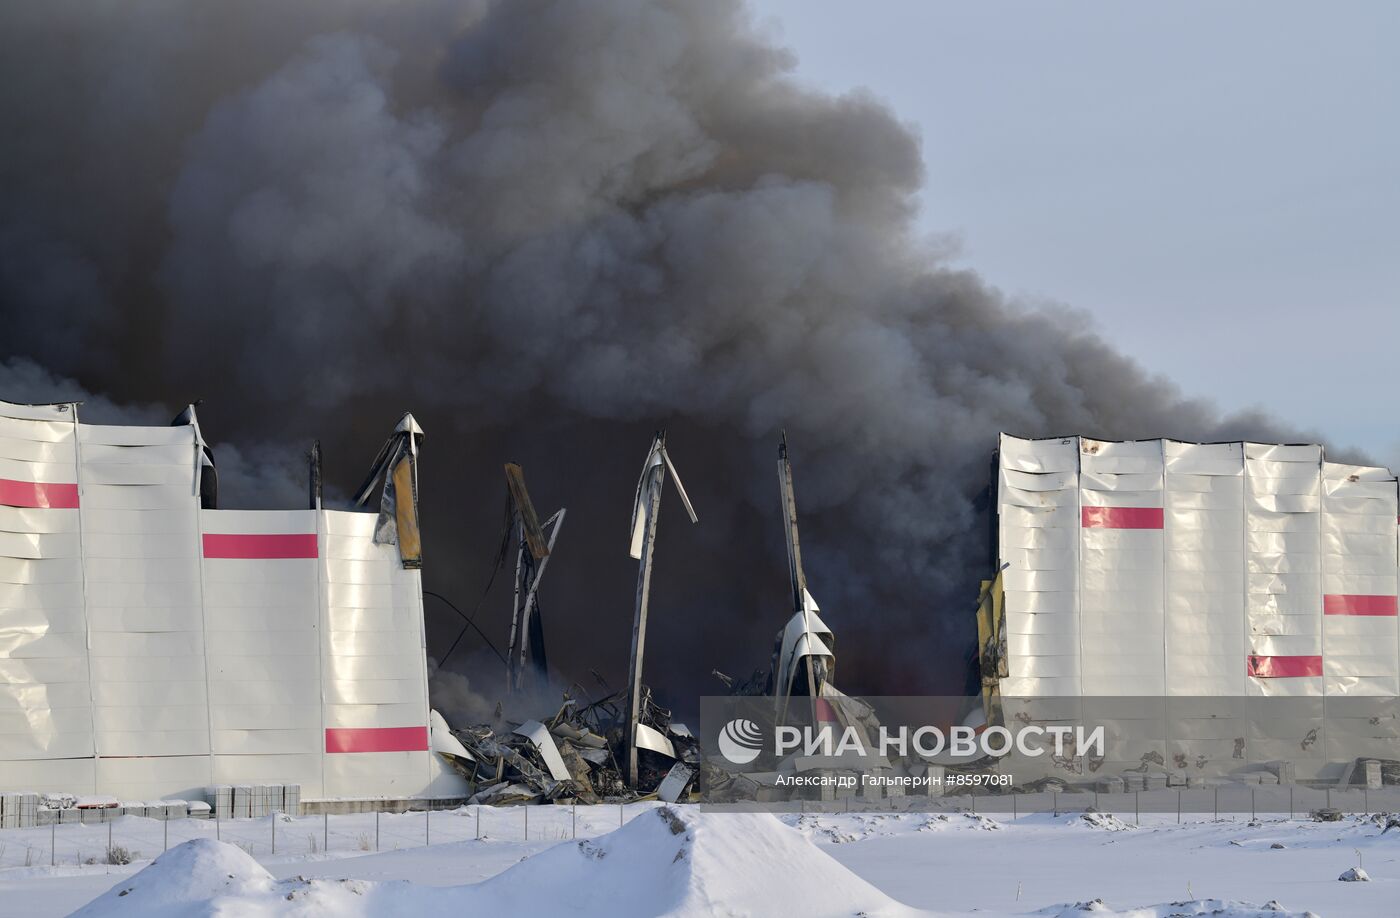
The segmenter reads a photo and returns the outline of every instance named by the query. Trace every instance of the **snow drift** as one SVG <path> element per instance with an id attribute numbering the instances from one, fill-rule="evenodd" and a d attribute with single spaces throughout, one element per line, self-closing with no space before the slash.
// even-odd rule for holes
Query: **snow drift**
<path id="1" fill-rule="evenodd" d="M 177 918 L 181 916 L 214 914 L 218 912 L 215 902 L 243 900 L 269 896 L 278 884 L 269 873 L 240 847 L 210 839 L 194 839 L 169 850 L 140 872 L 125 879 L 74 914 L 73 918 L 102 915 L 117 918 Z"/>
<path id="2" fill-rule="evenodd" d="M 472 886 L 433 888 L 404 883 L 293 879 L 277 882 L 242 850 L 225 843 L 200 839 L 182 844 L 88 904 L 78 916 L 153 916 L 157 918 L 221 915 L 547 914 L 630 916 L 680 916 L 801 914 L 805 916 L 901 916 L 921 914 L 886 896 L 769 814 L 706 814 L 690 808 L 660 807 L 597 839 L 563 843 L 524 860 L 487 881 Z"/>

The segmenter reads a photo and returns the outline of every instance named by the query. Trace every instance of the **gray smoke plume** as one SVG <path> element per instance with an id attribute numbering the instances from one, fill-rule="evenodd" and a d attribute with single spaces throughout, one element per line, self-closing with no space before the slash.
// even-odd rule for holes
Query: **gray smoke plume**
<path id="1" fill-rule="evenodd" d="M 118 404 L 208 400 L 200 416 L 213 443 L 277 442 L 293 458 L 316 436 L 325 444 L 328 476 L 349 491 L 401 410 L 412 408 L 427 432 L 423 470 L 427 586 L 474 610 L 500 535 L 503 460 L 521 461 L 541 510 L 570 509 L 541 597 L 552 662 L 566 683 L 596 669 L 616 687 L 625 669 L 635 570 L 625 548 L 632 490 L 652 429 L 663 426 L 702 520 L 692 528 L 668 496 L 660 530 L 647 679 L 674 702 L 713 688 L 711 667 L 742 673 L 764 664 L 788 604 L 774 461 L 780 427 L 791 440 L 809 581 L 840 641 L 839 683 L 855 692 L 960 690 L 977 581 L 988 572 L 983 491 L 996 433 L 1273 439 L 1285 434 L 1265 416 L 1222 416 L 1108 347 L 1077 315 L 1018 309 L 971 272 L 953 270 L 913 227 L 921 170 L 919 138 L 879 101 L 859 92 L 832 98 L 796 86 L 791 55 L 757 35 L 740 3 L 675 0 L 383 0 L 99 3 L 59 1 L 0 8 L 0 310 L 0 356 L 29 358 Z M 461 620 L 429 598 L 429 653 L 444 653 Z M 502 645 L 509 601 L 498 587 L 477 620 Z M 482 692 L 493 657 L 466 653 L 448 663 Z"/>
<path id="2" fill-rule="evenodd" d="M 0 359 L 0 398 L 14 403 L 33 404 L 60 402 L 79 402 L 79 420 L 88 424 L 161 426 L 169 423 L 184 407 L 156 403 L 144 404 L 116 403 L 103 394 L 94 394 L 72 379 L 56 376 L 26 357 Z M 307 458 L 285 444 L 246 442 L 240 445 L 221 444 L 217 454 L 217 472 L 221 488 L 239 496 L 241 507 L 252 509 L 273 509 L 300 506 L 307 498 Z M 337 490 L 326 493 L 328 501 L 346 503 Z"/>

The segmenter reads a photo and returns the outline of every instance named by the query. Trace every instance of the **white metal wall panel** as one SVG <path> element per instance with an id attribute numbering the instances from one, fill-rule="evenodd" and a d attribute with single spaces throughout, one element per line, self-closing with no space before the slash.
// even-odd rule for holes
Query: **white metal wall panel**
<path id="1" fill-rule="evenodd" d="M 428 735 L 428 701 L 426 687 L 426 665 L 419 571 L 402 569 L 395 546 L 373 544 L 374 514 L 322 511 L 323 558 L 320 567 L 324 612 L 321 652 L 325 706 L 325 793 L 334 797 L 355 793 L 396 794 L 415 792 L 432 779 Z M 370 633 L 359 629 L 366 624 L 380 626 Z"/>
<path id="2" fill-rule="evenodd" d="M 1077 437 L 1048 440 L 1025 440 L 1002 434 L 999 446 L 998 511 L 1000 553 L 1004 563 L 1005 615 L 1008 640 L 1021 650 L 1008 656 L 1008 677 L 1003 683 L 1003 693 L 1012 697 L 1075 696 L 1081 694 L 1079 594 L 1078 590 L 1080 509 L 1079 504 L 1079 441 Z"/>
<path id="3" fill-rule="evenodd" d="M 320 682 L 319 633 L 321 613 L 317 511 L 265 511 L 203 510 L 201 516 L 205 610 L 209 631 L 210 710 L 216 781 L 301 783 L 305 796 L 322 796 L 322 712 Z"/>
<path id="4" fill-rule="evenodd" d="M 113 794 L 129 798 L 199 795 L 210 783 L 300 783 L 308 795 L 355 796 L 420 793 L 432 782 L 419 572 L 402 570 L 395 548 L 372 544 L 373 513 L 200 511 L 198 491 L 199 454 L 193 427 L 133 428 L 78 425 L 74 406 L 11 406 L 0 402 L 0 788 Z"/>
<path id="5" fill-rule="evenodd" d="M 1163 608 L 1163 462 L 1161 441 L 1108 442 L 1084 438 L 1080 439 L 1080 611 L 1082 690 L 1085 696 L 1163 695 L 1165 664 Z"/>
<path id="6" fill-rule="evenodd" d="M 202 606 L 198 563 L 198 448 L 193 427 L 124 428 L 78 425 L 84 567 L 89 614 L 98 785 L 106 792 L 137 798 L 171 793 L 170 779 L 189 791 L 209 784 L 211 775 Z M 145 630 L 127 628 L 123 612 L 133 609 L 160 612 L 147 618 Z M 133 770 L 125 760 L 141 757 L 151 768 Z"/>
<path id="7" fill-rule="evenodd" d="M 0 402 L 0 787 L 11 789 L 90 791 L 94 781 L 94 731 L 83 585 L 75 405 L 23 406 Z"/>
<path id="8" fill-rule="evenodd" d="M 1244 456 L 1243 443 L 1195 444 L 1164 440 L 1166 505 L 1164 542 L 1166 579 L 1165 594 L 1167 667 L 1166 690 L 1170 696 L 1237 696 L 1245 694 L 1246 670 L 1245 611 Z"/>
<path id="9" fill-rule="evenodd" d="M 1246 607 L 1250 648 L 1246 662 L 1248 694 L 1275 696 L 1323 695 L 1322 655 L 1321 490 L 1322 449 L 1318 446 L 1285 446 L 1245 443 Z"/>
<path id="10" fill-rule="evenodd" d="M 1109 769 L 1164 752 L 1166 767 L 1185 771 L 1236 760 L 1242 741 L 1249 761 L 1292 760 L 1300 776 L 1318 776 L 1331 759 L 1386 753 L 1393 730 L 1366 706 L 1400 693 L 1400 619 L 1397 615 L 1397 481 L 1388 470 L 1327 463 L 1318 445 L 1150 442 L 1106 443 L 1085 439 L 1029 441 L 1003 435 L 998 475 L 999 557 L 1005 564 L 1008 677 L 1001 684 L 1004 700 L 1029 696 L 1028 715 L 1043 721 L 1037 702 L 1056 701 L 1067 718 L 1073 706 L 1115 725 L 1119 736 L 1102 766 Z M 1114 712 L 1115 695 L 1165 693 L 1163 724 L 1137 710 Z M 1253 696 L 1267 706 L 1263 716 L 1240 717 L 1230 700 Z M 1078 523 L 1077 546 L 1065 543 L 1064 529 Z"/>
<path id="11" fill-rule="evenodd" d="M 1166 726 L 1159 706 L 1141 702 L 1125 705 L 1116 700 L 1122 696 L 1162 696 L 1164 689 L 1165 665 L 1163 606 L 1163 462 L 1161 441 L 1111 442 L 1080 438 L 1080 615 L 1083 707 L 1086 720 L 1107 725 L 1116 740 L 1107 746 L 1101 768 L 1113 774 L 1140 766 L 1144 760 L 1161 760 L 1165 753 Z"/>
<path id="12" fill-rule="evenodd" d="M 158 733 L 149 746 L 138 743 L 131 748 L 136 750 L 130 757 L 110 757 L 99 759 L 98 792 L 129 800 L 170 798 L 175 799 L 200 799 L 210 784 L 210 759 L 207 754 L 188 756 L 168 753 L 154 754 L 151 749 L 169 750 L 184 744 L 182 740 L 171 740 Z"/>
<path id="13" fill-rule="evenodd" d="M 1325 689 L 1327 695 L 1400 695 L 1400 659 L 1397 655 L 1397 578 L 1396 555 L 1397 485 L 1395 477 L 1383 469 L 1329 463 L 1323 463 L 1322 482 L 1323 653 Z"/>

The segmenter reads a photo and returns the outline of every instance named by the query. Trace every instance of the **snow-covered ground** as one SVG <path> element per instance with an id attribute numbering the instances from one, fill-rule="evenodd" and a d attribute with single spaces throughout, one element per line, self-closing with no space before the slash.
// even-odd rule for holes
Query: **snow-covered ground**
<path id="1" fill-rule="evenodd" d="M 1400 832 L 1361 816 L 1330 824 L 1276 816 L 1176 822 L 1175 814 L 1120 818 L 1033 814 L 1016 819 L 959 813 L 744 815 L 642 805 L 481 809 L 482 839 L 477 840 L 476 807 L 434 814 L 425 830 L 423 813 L 379 817 L 380 851 L 373 853 L 373 815 L 331 817 L 329 854 L 321 816 L 278 822 L 278 853 L 271 854 L 271 820 L 226 822 L 217 829 L 226 844 L 214 843 L 215 825 L 195 820 L 160 821 L 125 817 L 112 825 L 114 841 L 143 855 L 129 866 L 75 863 L 103 854 L 107 826 L 58 826 L 60 867 L 48 867 L 49 829 L 3 830 L 0 841 L 0 916 L 64 915 L 93 902 L 86 914 L 171 915 L 209 914 L 215 899 L 227 914 L 418 914 L 449 909 L 456 913 L 605 914 L 901 915 L 916 912 L 951 915 L 1235 916 L 1392 916 L 1400 899 Z M 1339 882 L 1341 873 L 1360 865 L 1369 882 Z M 167 827 L 172 850 L 154 866 L 148 858 L 161 852 Z"/>

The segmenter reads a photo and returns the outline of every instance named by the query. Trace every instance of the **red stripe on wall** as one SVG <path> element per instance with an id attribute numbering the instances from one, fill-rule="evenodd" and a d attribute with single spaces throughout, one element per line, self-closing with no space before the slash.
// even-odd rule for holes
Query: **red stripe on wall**
<path id="1" fill-rule="evenodd" d="M 1397 596 L 1391 595 L 1330 594 L 1324 596 L 1324 615 L 1387 616 L 1397 616 Z"/>
<path id="2" fill-rule="evenodd" d="M 204 534 L 203 539 L 203 553 L 205 558 L 240 559 L 263 559 L 318 558 L 318 538 L 316 533 L 302 534 Z"/>
<path id="3" fill-rule="evenodd" d="M 392 727 L 388 728 L 326 728 L 326 753 L 384 752 L 407 751 L 424 751 L 429 749 L 428 727 Z"/>
<path id="4" fill-rule="evenodd" d="M 1095 507 L 1082 507 L 1082 528 L 1140 529 L 1162 529 L 1164 524 L 1163 508 Z"/>
<path id="5" fill-rule="evenodd" d="M 71 509 L 80 506 L 77 484 L 47 483 L 20 481 L 0 478 L 0 505 L 15 507 L 35 508 Z"/>
<path id="6" fill-rule="evenodd" d="M 1259 678 L 1281 678 L 1321 676 L 1323 672 L 1322 655 L 1269 656 L 1250 655 L 1248 659 L 1248 675 Z"/>

